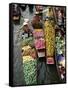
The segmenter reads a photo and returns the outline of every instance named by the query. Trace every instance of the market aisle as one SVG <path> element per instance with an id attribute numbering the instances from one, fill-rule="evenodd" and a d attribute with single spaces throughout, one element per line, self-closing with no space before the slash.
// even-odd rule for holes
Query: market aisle
<path id="1" fill-rule="evenodd" d="M 14 27 L 13 31 L 14 35 L 14 42 L 13 40 L 14 44 L 14 57 L 13 61 L 14 59 L 14 64 L 12 65 L 14 65 L 13 69 L 14 67 L 14 85 L 25 85 L 25 83 L 23 69 L 22 57 L 21 53 L 22 49 L 21 45 L 22 37 L 22 30 L 20 29 L 23 24 L 23 20 L 21 17 L 20 24 L 18 25 L 14 25 L 13 23 L 13 29 Z M 55 63 L 54 65 L 46 64 L 46 60 L 43 58 L 40 59 L 42 60 L 38 59 L 37 62 L 37 75 L 38 73 L 37 77 L 38 81 L 37 79 L 38 82 L 36 83 L 41 84 L 52 84 L 61 83 L 61 81 L 58 75 L 57 69 Z M 28 7 L 25 12 L 22 12 L 22 9 L 21 12 L 22 15 L 21 16 L 30 20 L 32 20 L 33 16 L 35 13 L 35 12 L 31 14 L 29 12 Z"/>

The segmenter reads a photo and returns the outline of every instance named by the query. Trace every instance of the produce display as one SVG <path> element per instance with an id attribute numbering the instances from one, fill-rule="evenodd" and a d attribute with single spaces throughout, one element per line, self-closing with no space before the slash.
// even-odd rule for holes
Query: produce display
<path id="1" fill-rule="evenodd" d="M 46 22 L 45 20 L 44 27 L 45 25 L 44 29 L 45 33 L 45 37 L 46 45 L 45 44 L 46 48 L 46 55 L 49 56 L 54 56 L 55 48 L 55 28 L 54 28 L 49 20 L 47 20 Z"/>
<path id="2" fill-rule="evenodd" d="M 44 33 L 43 29 L 36 29 L 33 31 L 34 43 L 35 47 L 37 51 L 38 57 L 45 57 L 45 44 Z"/>
<path id="3" fill-rule="evenodd" d="M 33 48 L 32 50 L 30 46 L 25 46 L 21 49 L 23 50 L 22 56 L 23 62 L 23 68 L 24 76 L 26 84 L 26 85 L 35 84 L 37 83 L 36 78 L 37 74 L 36 70 L 37 72 L 36 68 L 37 70 L 36 66 L 37 68 L 37 63 L 35 50 Z"/>
<path id="4" fill-rule="evenodd" d="M 66 64 L 65 66 L 65 37 L 59 30 L 56 35 L 56 57 L 57 55 L 56 59 L 58 64 L 58 70 L 60 74 L 62 80 L 65 80 L 66 77 L 65 76 L 66 71 L 65 73 L 66 66 L 65 68 Z"/>
<path id="5" fill-rule="evenodd" d="M 22 47 L 22 56 L 28 56 L 29 55 L 35 59 L 37 58 L 36 52 L 35 48 L 31 48 L 29 45 L 27 46 Z"/>
<path id="6" fill-rule="evenodd" d="M 63 36 L 62 38 L 60 31 L 56 37 L 56 48 L 57 54 L 64 54 L 65 50 L 65 41 Z"/>
<path id="7" fill-rule="evenodd" d="M 28 37 L 30 38 L 26 38 L 22 40 L 22 53 L 23 67 L 24 77 L 26 85 L 38 84 L 37 83 L 37 78 L 36 80 L 37 76 L 37 59 L 36 61 L 37 57 L 36 53 L 33 43 L 33 37 Z"/>
<path id="8" fill-rule="evenodd" d="M 36 71 L 37 64 L 37 60 L 34 59 L 30 56 L 23 56 L 23 67 L 24 77 L 25 79 L 26 85 L 37 84 L 37 69 Z"/>
<path id="9" fill-rule="evenodd" d="M 30 38 L 23 39 L 21 43 L 22 47 L 25 46 L 29 46 L 27 45 L 32 46 L 34 46 L 33 37 L 28 37 Z"/>
<path id="10" fill-rule="evenodd" d="M 45 42 L 46 50 L 46 56 L 47 62 L 46 60 L 47 64 L 54 64 L 54 60 L 55 50 L 55 23 L 53 15 L 54 16 L 53 8 L 49 7 L 48 8 L 46 15 L 46 18 L 44 22 L 44 28 L 45 36 L 45 40 L 46 44 Z"/>

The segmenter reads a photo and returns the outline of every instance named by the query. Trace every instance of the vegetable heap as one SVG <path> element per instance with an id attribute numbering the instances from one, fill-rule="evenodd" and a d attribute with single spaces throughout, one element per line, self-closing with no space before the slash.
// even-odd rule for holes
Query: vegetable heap
<path id="1" fill-rule="evenodd" d="M 24 76 L 26 84 L 27 85 L 37 84 L 37 78 L 36 80 L 37 74 L 37 69 L 36 71 L 37 61 L 32 58 L 33 57 L 27 56 L 23 56 L 23 68 Z"/>
<path id="2" fill-rule="evenodd" d="M 23 40 L 22 45 L 22 53 L 23 67 L 24 77 L 26 85 L 30 85 L 35 84 L 33 85 L 37 84 L 37 78 L 36 80 L 37 74 L 37 69 L 36 71 L 37 67 L 37 63 L 36 56 L 35 48 L 31 46 L 33 46 L 33 41 L 32 37 L 30 37 L 28 38 Z"/>

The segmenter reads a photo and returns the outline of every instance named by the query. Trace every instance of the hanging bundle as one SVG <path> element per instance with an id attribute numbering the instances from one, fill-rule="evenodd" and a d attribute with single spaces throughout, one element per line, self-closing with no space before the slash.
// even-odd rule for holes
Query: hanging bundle
<path id="1" fill-rule="evenodd" d="M 53 16 L 52 11 L 52 9 L 50 14 L 48 11 L 48 15 L 47 13 L 48 17 L 44 23 L 44 30 L 45 34 L 46 48 L 46 52 L 47 60 L 47 64 L 54 64 L 54 58 L 53 58 L 55 51 L 55 30 L 54 21 L 49 19 L 53 17 L 54 16 L 51 17 L 52 14 Z"/>

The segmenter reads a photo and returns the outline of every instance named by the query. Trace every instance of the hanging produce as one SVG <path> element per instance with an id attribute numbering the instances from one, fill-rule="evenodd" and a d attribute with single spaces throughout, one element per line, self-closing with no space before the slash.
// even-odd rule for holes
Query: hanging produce
<path id="1" fill-rule="evenodd" d="M 54 60 L 55 50 L 55 27 L 54 23 L 53 14 L 52 8 L 49 8 L 48 13 L 47 11 L 46 17 L 47 17 L 45 22 L 44 23 L 44 28 L 45 36 L 46 48 L 46 52 L 47 60 L 47 64 L 54 64 Z"/>
<path id="2" fill-rule="evenodd" d="M 49 56 L 54 56 L 55 46 L 55 30 L 50 21 L 45 21 L 44 26 L 45 24 L 44 32 L 45 30 L 45 35 L 46 47 L 46 55 Z"/>

